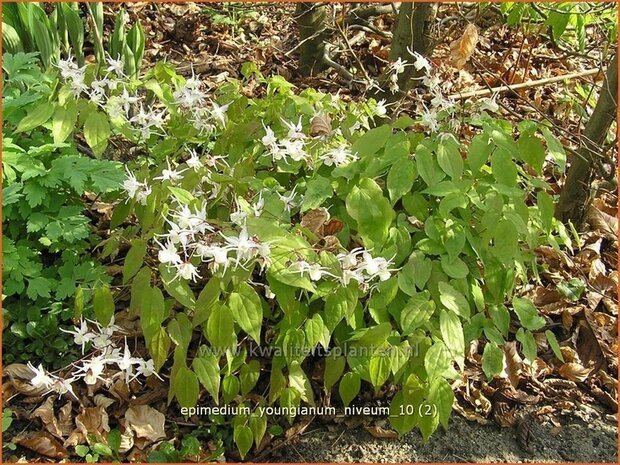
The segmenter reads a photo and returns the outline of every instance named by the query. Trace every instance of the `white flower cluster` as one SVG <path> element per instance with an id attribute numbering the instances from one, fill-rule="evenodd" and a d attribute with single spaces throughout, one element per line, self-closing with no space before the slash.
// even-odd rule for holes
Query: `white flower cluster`
<path id="1" fill-rule="evenodd" d="M 145 360 L 140 357 L 133 357 L 125 339 L 123 349 L 117 346 L 115 339 L 115 333 L 120 332 L 120 328 L 114 324 L 114 319 L 105 327 L 96 322 L 88 320 L 92 325 L 88 326 L 87 320 L 81 320 L 80 325 L 73 330 L 61 330 L 73 335 L 74 343 L 80 347 L 83 355 L 87 344 L 91 343 L 96 355 L 81 360 L 73 364 L 74 369 L 69 377 L 61 378 L 46 371 L 41 364 L 35 368 L 31 363 L 27 365 L 34 374 L 30 382 L 34 387 L 47 389 L 46 393 L 53 392 L 62 395 L 70 393 L 76 398 L 73 388 L 73 383 L 80 380 L 89 386 L 101 381 L 108 385 L 116 378 L 121 377 L 128 383 L 140 376 L 148 377 L 152 375 L 159 376 L 155 371 L 153 360 Z M 117 371 L 107 377 L 106 367 L 116 365 Z"/>
<path id="2" fill-rule="evenodd" d="M 287 162 L 291 161 L 305 161 L 311 164 L 311 159 L 305 148 L 305 141 L 307 137 L 302 130 L 302 122 L 300 118 L 297 124 L 282 119 L 283 124 L 288 128 L 287 136 L 282 139 L 278 139 L 271 128 L 262 124 L 265 130 L 265 134 L 260 140 L 267 150 L 267 155 L 271 157 L 274 162 L 280 160 Z M 345 144 L 340 144 L 339 146 L 328 150 L 323 154 L 318 157 L 326 166 L 344 166 L 358 159 Z"/>
<path id="3" fill-rule="evenodd" d="M 344 286 L 348 286 L 352 280 L 357 282 L 363 290 L 367 290 L 374 280 L 384 281 L 390 278 L 393 271 L 396 270 L 389 268 L 392 264 L 392 260 L 388 260 L 382 257 L 373 257 L 368 250 L 361 248 L 357 248 L 350 251 L 340 253 L 336 257 L 340 265 L 340 274 L 336 275 L 329 271 L 329 269 L 317 263 L 310 263 L 304 260 L 300 260 L 295 262 L 291 265 L 292 269 L 299 273 L 303 276 L 307 274 L 311 281 L 317 281 L 327 276 L 336 279 Z"/>

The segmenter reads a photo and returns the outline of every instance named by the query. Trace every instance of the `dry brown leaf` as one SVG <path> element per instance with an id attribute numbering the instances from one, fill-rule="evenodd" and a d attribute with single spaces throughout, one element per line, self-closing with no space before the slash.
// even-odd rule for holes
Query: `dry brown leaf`
<path id="1" fill-rule="evenodd" d="M 165 417 L 162 413 L 147 405 L 137 405 L 129 408 L 125 414 L 125 422 L 127 428 L 131 428 L 135 433 L 137 438 L 143 438 L 151 442 L 157 441 L 166 437 L 164 427 Z"/>
<path id="2" fill-rule="evenodd" d="M 31 450 L 41 455 L 52 458 L 59 459 L 63 459 L 68 457 L 68 452 L 59 441 L 50 434 L 46 432 L 35 432 L 22 437 L 16 438 L 13 441 L 21 446 Z"/>
<path id="3" fill-rule="evenodd" d="M 323 231 L 324 225 L 328 222 L 330 218 L 330 214 L 326 208 L 321 207 L 317 209 L 311 210 L 301 217 L 300 224 L 319 236 L 323 236 Z"/>
<path id="4" fill-rule="evenodd" d="M 101 394 L 96 394 L 93 399 L 96 406 L 106 409 L 115 402 L 115 400 L 107 397 L 105 395 Z"/>
<path id="5" fill-rule="evenodd" d="M 606 365 L 604 354 L 597 337 L 588 319 L 587 310 L 586 308 L 584 311 L 584 318 L 579 321 L 576 337 L 576 346 L 579 357 L 584 365 L 588 366 L 592 366 L 595 372 L 599 370 Z"/>
<path id="6" fill-rule="evenodd" d="M 321 114 L 312 118 L 311 123 L 310 131 L 310 135 L 314 137 L 318 136 L 327 135 L 331 133 L 332 129 L 332 122 L 331 117 L 327 114 Z"/>
<path id="7" fill-rule="evenodd" d="M 63 435 L 59 425 L 58 421 L 54 413 L 54 397 L 51 396 L 46 399 L 46 401 L 33 412 L 31 416 L 33 418 L 39 418 L 43 424 L 46 430 L 56 437 L 62 440 Z"/>
<path id="8" fill-rule="evenodd" d="M 59 410 L 58 421 L 59 427 L 62 433 L 63 437 L 70 435 L 74 428 L 73 420 L 72 407 L 72 403 L 68 402 Z"/>
<path id="9" fill-rule="evenodd" d="M 103 407 L 92 407 L 88 408 L 83 408 L 79 415 L 76 416 L 75 421 L 78 430 L 90 441 L 90 436 L 94 436 L 99 442 L 104 442 L 108 432 L 110 431 L 108 415 L 106 411 Z"/>
<path id="10" fill-rule="evenodd" d="M 574 362 L 570 362 L 564 364 L 559 368 L 558 373 L 563 377 L 572 381 L 581 382 L 585 381 L 593 370 L 586 368 L 580 364 Z"/>
<path id="11" fill-rule="evenodd" d="M 396 431 L 385 429 L 380 426 L 376 425 L 364 425 L 364 429 L 374 437 L 379 438 L 398 438 L 398 434 Z"/>
<path id="12" fill-rule="evenodd" d="M 466 27 L 462 36 L 450 44 L 450 64 L 457 69 L 462 69 L 473 53 L 478 42 L 479 38 L 478 30 L 475 25 L 470 23 Z"/>
<path id="13" fill-rule="evenodd" d="M 522 368 L 523 366 L 523 361 L 519 354 L 518 354 L 516 342 L 512 341 L 504 344 L 504 349 L 506 366 L 505 370 L 511 383 L 513 387 L 517 387 L 521 379 Z"/>

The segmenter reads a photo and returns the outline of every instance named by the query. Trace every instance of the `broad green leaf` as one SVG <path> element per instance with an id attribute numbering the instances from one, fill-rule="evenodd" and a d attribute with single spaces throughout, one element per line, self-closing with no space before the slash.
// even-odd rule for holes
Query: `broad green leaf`
<path id="1" fill-rule="evenodd" d="M 357 139 L 352 146 L 351 151 L 358 156 L 362 158 L 377 153 L 380 149 L 384 147 L 392 131 L 391 127 L 388 125 L 384 125 L 379 127 L 371 129 Z"/>
<path id="2" fill-rule="evenodd" d="M 147 345 L 153 335 L 158 331 L 166 317 L 166 312 L 163 294 L 159 288 L 150 288 L 147 283 L 146 286 L 141 293 L 142 296 L 140 306 L 140 322 Z M 134 281 L 133 286 L 139 285 Z"/>
<path id="3" fill-rule="evenodd" d="M 450 311 L 442 310 L 440 314 L 440 331 L 444 342 L 453 357 L 461 368 L 462 370 L 464 367 L 465 345 L 462 324 L 456 313 Z"/>
<path id="4" fill-rule="evenodd" d="M 220 283 L 220 279 L 213 275 L 200 293 L 196 302 L 195 309 L 192 322 L 194 327 L 197 327 L 207 321 L 212 311 L 218 303 L 221 294 Z"/>
<path id="5" fill-rule="evenodd" d="M 159 371 L 167 359 L 171 344 L 171 341 L 165 328 L 161 327 L 153 327 L 149 338 L 146 344 L 154 364 L 155 371 Z"/>
<path id="6" fill-rule="evenodd" d="M 482 368 L 489 381 L 502 372 L 504 364 L 504 352 L 493 342 L 487 342 L 484 349 L 482 359 Z"/>
<path id="7" fill-rule="evenodd" d="M 369 369 L 370 379 L 376 391 L 387 381 L 391 370 L 391 360 L 387 351 L 385 352 L 380 349 L 375 352 L 370 359 Z"/>
<path id="8" fill-rule="evenodd" d="M 451 258 L 447 255 L 441 256 L 441 266 L 443 270 L 450 278 L 459 279 L 465 278 L 469 273 L 469 269 L 465 262 L 462 261 L 459 257 L 455 257 Z"/>
<path id="9" fill-rule="evenodd" d="M 512 301 L 513 307 L 520 321 L 524 328 L 534 331 L 539 329 L 546 325 L 546 320 L 538 314 L 538 310 L 530 300 L 516 297 Z"/>
<path id="10" fill-rule="evenodd" d="M 110 136 L 110 127 L 107 115 L 102 112 L 94 111 L 89 115 L 84 123 L 84 136 L 89 146 L 97 156 L 101 156 L 105 150 Z"/>
<path id="11" fill-rule="evenodd" d="M 195 407 L 199 396 L 199 387 L 198 380 L 194 372 L 183 365 L 177 372 L 173 380 L 173 387 L 176 398 L 180 406 L 186 408 Z"/>
<path id="12" fill-rule="evenodd" d="M 454 395 L 451 387 L 447 381 L 443 378 L 439 377 L 432 380 L 430 384 L 427 400 L 429 404 L 436 406 L 438 417 L 439 415 L 439 420 L 446 431 L 448 427 L 448 421 L 451 414 L 454 402 Z"/>
<path id="13" fill-rule="evenodd" d="M 417 168 L 420 175 L 426 184 L 430 187 L 434 186 L 442 180 L 446 176 L 434 160 L 434 156 L 430 150 L 424 145 L 420 144 L 416 149 L 415 158 Z"/>
<path id="14" fill-rule="evenodd" d="M 487 163 L 492 152 L 495 146 L 485 135 L 481 134 L 474 136 L 469 146 L 467 158 L 470 169 L 474 177 L 478 177 L 482 167 Z"/>
<path id="15" fill-rule="evenodd" d="M 220 374 L 220 369 L 217 357 L 214 355 L 202 355 L 193 359 L 192 367 L 200 382 L 207 391 L 210 394 L 216 405 L 219 405 L 219 392 L 221 379 Z"/>
<path id="16" fill-rule="evenodd" d="M 412 296 L 402 310 L 400 320 L 403 335 L 409 335 L 417 328 L 425 324 L 431 317 L 435 310 L 435 305 L 433 301 L 429 299 L 428 291 L 426 291 Z"/>
<path id="17" fill-rule="evenodd" d="M 233 436 L 242 460 L 250 450 L 254 441 L 254 436 L 250 426 L 240 425 L 235 426 Z"/>
<path id="18" fill-rule="evenodd" d="M 301 206 L 301 211 L 305 211 L 315 209 L 319 207 L 329 198 L 333 196 L 333 189 L 329 179 L 321 176 L 317 176 L 308 181 L 308 182 Z"/>
<path id="19" fill-rule="evenodd" d="M 207 322 L 206 329 L 206 336 L 211 345 L 220 349 L 231 349 L 236 343 L 236 336 L 234 332 L 234 321 L 231 313 L 229 309 L 223 305 L 217 305 L 213 310 Z"/>
<path id="20" fill-rule="evenodd" d="M 69 100 L 65 105 L 57 105 L 52 118 L 52 133 L 55 144 L 63 143 L 75 128 L 78 114 L 77 106 L 73 100 Z"/>
<path id="21" fill-rule="evenodd" d="M 518 148 L 522 159 L 527 163 L 540 175 L 542 174 L 544 161 L 546 156 L 545 148 L 540 140 L 534 134 L 527 134 L 521 136 L 518 141 Z"/>
<path id="22" fill-rule="evenodd" d="M 339 384 L 339 393 L 344 405 L 348 406 L 352 400 L 356 397 L 360 390 L 361 385 L 361 381 L 360 377 L 357 373 L 353 372 L 346 372 L 343 376 Z"/>
<path id="23" fill-rule="evenodd" d="M 233 375 L 227 375 L 223 377 L 222 386 L 222 392 L 224 404 L 228 404 L 238 395 L 240 387 L 240 383 L 238 378 Z"/>
<path id="24" fill-rule="evenodd" d="M 357 229 L 367 245 L 381 246 L 387 238 L 390 225 L 391 225 L 394 213 L 388 200 L 384 197 L 381 189 L 377 183 L 373 180 L 368 178 L 362 178 L 357 185 L 352 188 L 349 194 L 346 198 L 346 209 L 349 215 L 356 221 Z"/>
<path id="25" fill-rule="evenodd" d="M 143 239 L 136 239 L 132 241 L 132 245 L 127 254 L 124 262 L 123 271 L 123 283 L 126 283 L 139 271 L 143 264 L 146 252 L 147 242 Z"/>
<path id="26" fill-rule="evenodd" d="M 466 297 L 449 284 L 445 282 L 439 282 L 438 287 L 439 288 L 440 300 L 443 306 L 449 310 L 457 314 L 464 319 L 469 319 L 470 315 L 470 306 Z"/>
<path id="27" fill-rule="evenodd" d="M 562 281 L 557 284 L 557 289 L 564 297 L 573 302 L 578 301 L 581 297 L 585 291 L 585 287 L 584 283 L 581 279 L 577 278 L 573 278 L 566 281 Z"/>
<path id="28" fill-rule="evenodd" d="M 509 330 L 510 324 L 510 314 L 508 310 L 505 305 L 501 304 L 497 304 L 495 305 L 489 305 L 488 310 L 489 316 L 492 320 L 495 326 L 501 333 L 504 337 L 508 337 Z"/>
<path id="29" fill-rule="evenodd" d="M 413 162 L 407 158 L 396 161 L 392 166 L 387 177 L 387 187 L 392 204 L 393 204 L 405 194 L 411 191 L 416 175 L 415 168 Z"/>
<path id="30" fill-rule="evenodd" d="M 42 102 L 33 109 L 29 111 L 27 115 L 20 121 L 16 129 L 16 133 L 29 131 L 46 123 L 52 116 L 54 112 L 54 105 L 49 102 Z"/>
<path id="31" fill-rule="evenodd" d="M 347 287 L 340 287 L 334 292 L 328 295 L 325 301 L 324 312 L 324 322 L 331 333 L 341 320 L 346 317 L 352 315 L 353 312 L 357 303 L 357 284 L 352 283 Z"/>
<path id="32" fill-rule="evenodd" d="M 424 365 L 427 374 L 429 378 L 440 376 L 443 376 L 446 371 L 451 367 L 451 361 L 450 352 L 443 342 L 439 341 L 435 341 L 425 354 Z"/>
<path id="33" fill-rule="evenodd" d="M 491 168 L 493 175 L 498 182 L 499 183 L 511 187 L 517 187 L 517 179 L 518 171 L 515 163 L 510 154 L 505 150 L 499 148 L 496 149 L 491 158 Z"/>
<path id="34" fill-rule="evenodd" d="M 289 365 L 289 383 L 290 387 L 296 390 L 304 401 L 313 406 L 315 405 L 313 391 L 309 379 L 297 361 L 295 361 Z"/>
<path id="35" fill-rule="evenodd" d="M 545 191 L 540 191 L 537 195 L 537 199 L 538 211 L 541 221 L 543 227 L 546 232 L 550 233 L 552 228 L 554 215 L 554 206 L 553 201 L 549 195 Z"/>
<path id="36" fill-rule="evenodd" d="M 170 336 L 174 343 L 185 351 L 186 351 L 190 344 L 192 337 L 192 333 L 193 327 L 187 315 L 183 313 L 178 313 L 175 318 L 170 321 L 167 328 Z"/>
<path id="37" fill-rule="evenodd" d="M 195 307 L 196 301 L 193 293 L 187 282 L 176 276 L 175 269 L 164 264 L 160 264 L 159 269 L 165 290 L 181 304 L 185 307 L 192 309 Z"/>
<path id="38" fill-rule="evenodd" d="M 440 137 L 440 141 L 437 150 L 437 161 L 442 170 L 452 178 L 453 180 L 460 179 L 463 173 L 463 160 L 460 154 L 459 145 L 458 141 L 452 136 Z"/>
<path id="39" fill-rule="evenodd" d="M 329 347 L 330 333 L 325 325 L 321 316 L 318 313 L 313 315 L 310 319 L 306 320 L 304 327 L 304 331 L 306 336 L 306 340 L 308 347 L 313 348 L 319 343 L 325 348 Z"/>
<path id="40" fill-rule="evenodd" d="M 326 393 L 327 391 L 328 393 L 340 378 L 343 372 L 345 367 L 346 361 L 345 357 L 330 354 L 329 356 L 325 358 L 324 385 Z"/>
<path id="41" fill-rule="evenodd" d="M 109 324 L 114 314 L 115 308 L 112 292 L 106 284 L 95 289 L 93 297 L 93 304 L 95 316 L 100 324 L 105 327 Z"/>
<path id="42" fill-rule="evenodd" d="M 255 447 L 259 447 L 267 429 L 267 416 L 259 413 L 252 413 L 249 419 L 249 426 L 253 434 Z"/>
<path id="43" fill-rule="evenodd" d="M 242 395 L 246 395 L 251 392 L 254 387 L 258 381 L 260 376 L 260 362 L 257 360 L 251 360 L 251 361 L 241 366 L 239 375 L 240 385 L 240 390 Z"/>
<path id="44" fill-rule="evenodd" d="M 241 283 L 238 287 L 236 292 L 231 293 L 228 300 L 228 306 L 235 320 L 238 325 L 260 345 L 260 335 L 263 317 L 263 311 L 260 298 L 254 289 L 249 285 L 245 283 Z"/>
<path id="45" fill-rule="evenodd" d="M 534 337 L 532 333 L 528 330 L 524 330 L 520 327 L 516 334 L 516 338 L 521 344 L 522 351 L 526 359 L 529 363 L 533 363 L 536 359 L 537 351 L 537 345 Z"/>

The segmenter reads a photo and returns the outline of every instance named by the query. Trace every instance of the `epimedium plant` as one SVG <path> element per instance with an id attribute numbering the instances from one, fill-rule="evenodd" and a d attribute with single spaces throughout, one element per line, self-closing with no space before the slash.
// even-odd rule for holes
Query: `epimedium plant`
<path id="1" fill-rule="evenodd" d="M 472 116 L 464 122 L 453 103 L 444 97 L 428 63 L 418 56 L 410 66 L 425 70 L 424 82 L 434 97 L 417 120 L 406 116 L 375 126 L 386 113 L 385 102 L 351 102 L 310 89 L 297 93 L 295 87 L 278 76 L 265 79 L 251 63 L 243 67 L 244 80 L 257 79 L 264 95 L 258 98 L 245 95 L 243 81 L 216 82 L 210 90 L 197 77 L 183 78 L 168 64 L 158 63 L 140 79 L 124 77 L 122 62 L 113 60 L 103 78 L 67 60 L 60 62 L 59 97 L 80 115 L 75 117 L 94 153 L 103 153 L 111 135 L 123 136 L 144 153 L 122 183 L 127 196 L 115 207 L 104 255 L 129 242 L 121 280 L 131 290 L 129 313 L 139 320 L 151 361 L 133 359 L 125 343 L 125 356 L 98 356 L 97 375 L 102 377 L 109 362 L 127 370 L 139 363 L 139 375 L 160 372 L 170 378 L 169 402 L 176 400 L 186 413 L 199 403 L 244 406 L 239 414 L 224 418 L 242 457 L 261 442 L 271 419 L 256 413 L 264 406 L 279 405 L 291 423 L 301 407 L 326 405 L 337 391 L 340 405 L 349 405 L 366 385 L 377 391 L 389 383 L 401 387 L 390 403 L 391 423 L 401 435 L 417 427 L 427 439 L 441 423 L 445 428 L 454 402 L 450 382 L 464 365 L 465 349 L 471 341 L 483 338 L 482 369 L 490 379 L 504 371 L 503 343 L 516 339 L 529 363 L 536 358 L 535 334 L 547 328 L 532 302 L 515 294 L 516 285 L 539 272 L 533 251 L 541 244 L 571 247 L 570 233 L 553 218 L 553 199 L 541 175 L 544 169 L 564 169 L 564 151 L 546 127 L 526 120 L 518 125 L 492 117 L 497 106 L 491 98 L 470 109 Z M 103 285 L 94 292 L 94 310 L 101 334 L 116 326 L 113 288 Z M 318 389 L 310 373 L 317 355 L 325 355 L 322 389 Z M 470 125 L 476 134 L 468 144 L 456 137 L 462 123 Z M 73 334 L 82 341 L 100 338 L 84 324 Z M 560 355 L 553 332 L 546 331 L 550 346 Z"/>
<path id="2" fill-rule="evenodd" d="M 170 66 L 159 64 L 145 76 L 145 100 L 154 97 L 164 137 L 154 133 L 143 138 L 154 164 L 130 172 L 124 184 L 129 198 L 114 210 L 114 225 L 128 224 L 112 236 L 133 243 L 124 264 L 123 282 L 131 285 L 130 311 L 140 318 L 146 344 L 158 371 L 171 356 L 169 400 L 189 409 L 198 404 L 203 386 L 211 403 L 246 405 L 250 411 L 272 403 L 286 408 L 291 422 L 298 407 L 323 403 L 336 388 L 343 405 L 351 403 L 365 383 L 377 391 L 388 382 L 401 386 L 390 405 L 392 427 L 402 434 L 417 427 L 427 439 L 440 423 L 446 428 L 454 400 L 449 381 L 458 375 L 468 343 L 481 337 L 486 341 L 482 357 L 484 373 L 491 378 L 503 372 L 503 343 L 516 337 L 528 362 L 536 358 L 535 333 L 545 330 L 546 322 L 531 301 L 514 295 L 515 285 L 538 273 L 534 250 L 540 245 L 571 246 L 569 232 L 553 218 L 553 199 L 541 175 L 546 165 L 564 169 L 564 151 L 547 128 L 533 122 L 511 123 L 493 118 L 491 101 L 468 121 L 478 132 L 468 145 L 461 143 L 453 133 L 459 123 L 451 103 L 438 94 L 419 122 L 406 116 L 371 129 L 373 117 L 386 113 L 382 102 L 352 103 L 308 89 L 298 94 L 282 77 L 264 79 L 249 64 L 244 68 L 246 79 L 259 79 L 266 85 L 264 98 L 245 97 L 239 81 L 220 84 L 211 102 L 195 77 L 184 80 Z M 229 420 L 242 458 L 264 436 L 268 419 L 262 415 L 242 413 Z M 322 395 L 316 390 L 309 374 L 318 345 L 326 352 Z M 118 129 L 135 138 L 129 115 L 118 115 Z M 99 318 L 105 322 L 112 317 L 113 306 L 99 308 Z M 560 355 L 553 332 L 545 331 L 551 347 Z M 258 358 L 253 347 L 268 348 Z M 518 332 L 511 332 L 511 321 L 518 321 Z M 264 395 L 255 387 L 269 385 Z"/>

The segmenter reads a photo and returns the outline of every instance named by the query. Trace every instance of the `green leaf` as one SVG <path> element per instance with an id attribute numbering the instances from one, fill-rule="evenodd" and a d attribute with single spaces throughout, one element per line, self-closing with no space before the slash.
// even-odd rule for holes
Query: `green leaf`
<path id="1" fill-rule="evenodd" d="M 93 305 L 96 318 L 102 326 L 107 326 L 110 322 L 114 313 L 115 307 L 112 293 L 110 289 L 106 284 L 95 289 L 93 299 Z"/>
<path id="2" fill-rule="evenodd" d="M 123 284 L 127 283 L 140 269 L 143 265 L 147 244 L 144 239 L 136 239 L 132 241 L 132 245 L 125 258 L 123 269 Z"/>
<path id="3" fill-rule="evenodd" d="M 267 429 L 267 416 L 259 413 L 252 413 L 249 419 L 249 426 L 252 431 L 254 439 L 254 443 L 256 447 L 259 447 Z"/>
<path id="4" fill-rule="evenodd" d="M 545 333 L 547 340 L 555 355 L 560 361 L 564 362 L 564 358 L 560 348 L 559 344 L 555 335 L 552 331 L 546 329 Z"/>
<path id="5" fill-rule="evenodd" d="M 165 304 L 163 294 L 159 288 L 150 288 L 146 282 L 145 287 L 141 292 L 142 298 L 140 304 L 140 322 L 147 344 L 154 333 L 159 330 L 166 316 Z M 144 285 L 134 280 L 133 287 Z"/>
<path id="6" fill-rule="evenodd" d="M 538 314 L 538 310 L 530 300 L 516 297 L 512 301 L 513 307 L 523 327 L 533 331 L 539 329 L 546 325 L 546 320 Z"/>
<path id="7" fill-rule="evenodd" d="M 108 433 L 107 438 L 107 442 L 109 446 L 114 453 L 118 453 L 119 450 L 121 445 L 122 437 L 120 431 L 117 429 L 113 429 Z"/>
<path id="8" fill-rule="evenodd" d="M 165 328 L 161 327 L 155 327 L 152 331 L 150 337 L 147 341 L 147 348 L 153 360 L 155 371 L 159 371 L 167 359 L 171 344 L 171 341 Z"/>
<path id="9" fill-rule="evenodd" d="M 234 321 L 231 313 L 229 309 L 222 305 L 217 305 L 209 317 L 206 328 L 206 336 L 211 345 L 217 348 L 224 349 L 231 349 L 236 343 L 236 336 L 234 332 Z"/>
<path id="10" fill-rule="evenodd" d="M 460 179 L 463 173 L 463 160 L 460 154 L 459 145 L 458 141 L 452 135 L 441 137 L 437 150 L 437 161 L 442 170 L 452 178 L 453 180 Z"/>
<path id="11" fill-rule="evenodd" d="M 52 116 L 54 112 L 54 105 L 49 102 L 44 102 L 37 105 L 34 109 L 30 110 L 26 116 L 19 122 L 15 132 L 26 132 L 45 124 Z"/>
<path id="12" fill-rule="evenodd" d="M 411 297 L 401 312 L 400 319 L 401 327 L 404 335 L 409 335 L 417 328 L 425 324 L 431 317 L 435 310 L 435 303 L 429 299 L 428 291 L 419 293 Z"/>
<path id="13" fill-rule="evenodd" d="M 357 294 L 356 283 L 352 283 L 347 287 L 339 287 L 336 291 L 329 294 L 325 300 L 324 313 L 324 322 L 331 333 L 341 320 L 345 317 L 353 314 L 358 299 Z"/>
<path id="14" fill-rule="evenodd" d="M 241 425 L 237 425 L 234 429 L 234 440 L 240 453 L 241 459 L 245 459 L 244 458 L 250 450 L 254 441 L 253 432 L 249 426 Z"/>
<path id="15" fill-rule="evenodd" d="M 249 363 L 242 365 L 239 375 L 240 382 L 240 386 L 241 394 L 245 396 L 250 393 L 258 381 L 260 376 L 260 362 L 257 360 L 251 360 Z"/>
<path id="16" fill-rule="evenodd" d="M 198 326 L 207 321 L 211 313 L 219 301 L 221 293 L 220 284 L 221 283 L 219 277 L 213 276 L 200 293 L 196 302 L 195 309 L 192 322 L 194 327 Z"/>
<path id="17" fill-rule="evenodd" d="M 544 229 L 547 233 L 550 233 L 553 225 L 554 211 L 554 206 L 552 198 L 545 191 L 540 191 L 537 195 L 537 200 L 538 210 L 542 225 Z"/>
<path id="18" fill-rule="evenodd" d="M 428 403 L 436 406 L 438 416 L 441 424 L 447 431 L 448 425 L 448 421 L 451 414 L 454 402 L 454 395 L 451 387 L 445 379 L 440 377 L 441 378 L 436 378 L 430 383 L 428 396 L 427 399 Z"/>
<path id="19" fill-rule="evenodd" d="M 585 286 L 582 280 L 578 278 L 573 278 L 567 281 L 562 281 L 557 284 L 557 289 L 564 297 L 573 302 L 578 301 L 581 297 L 585 291 Z"/>
<path id="20" fill-rule="evenodd" d="M 451 258 L 447 255 L 441 256 L 441 266 L 443 270 L 450 278 L 459 279 L 465 278 L 469 273 L 469 268 L 459 257 L 455 257 Z"/>
<path id="21" fill-rule="evenodd" d="M 186 353 L 192 338 L 192 333 L 193 327 L 187 315 L 183 313 L 178 313 L 175 318 L 170 321 L 167 328 L 172 341 Z"/>
<path id="22" fill-rule="evenodd" d="M 438 287 L 440 295 L 440 301 L 445 308 L 454 312 L 464 319 L 469 319 L 470 315 L 470 306 L 466 297 L 449 284 L 445 282 L 439 282 Z"/>
<path id="23" fill-rule="evenodd" d="M 184 366 L 180 367 L 175 376 L 173 382 L 173 389 L 177 400 L 180 406 L 186 408 L 195 407 L 199 396 L 199 384 L 195 373 L 187 367 Z"/>
<path id="24" fill-rule="evenodd" d="M 445 344 L 440 341 L 435 341 L 425 354 L 424 363 L 424 367 L 429 378 L 441 376 L 451 367 L 451 359 L 449 351 Z"/>
<path id="25" fill-rule="evenodd" d="M 176 274 L 173 268 L 161 263 L 159 269 L 165 290 L 181 304 L 186 307 L 192 309 L 195 307 L 196 301 L 193 293 L 187 282 L 183 281 L 181 278 L 175 277 Z"/>
<path id="26" fill-rule="evenodd" d="M 73 100 L 70 100 L 63 105 L 57 105 L 52 118 L 52 133 L 55 144 L 63 143 L 75 128 L 78 114 L 77 106 Z"/>
<path id="27" fill-rule="evenodd" d="M 249 285 L 245 283 L 241 283 L 238 287 L 236 292 L 231 293 L 228 300 L 228 306 L 235 320 L 239 326 L 260 345 L 260 335 L 263 316 L 262 304 L 260 298 L 254 289 Z"/>
<path id="28" fill-rule="evenodd" d="M 411 191 L 416 175 L 414 164 L 411 160 L 406 158 L 396 161 L 392 166 L 387 177 L 387 187 L 392 204 L 393 204 L 405 194 Z"/>
<path id="29" fill-rule="evenodd" d="M 424 145 L 420 144 L 416 149 L 415 158 L 417 168 L 420 175 L 426 184 L 430 187 L 434 186 L 442 180 L 446 175 L 439 169 L 437 164 L 434 159 L 432 152 Z"/>
<path id="30" fill-rule="evenodd" d="M 521 136 L 518 141 L 518 149 L 522 159 L 527 163 L 540 175 L 542 174 L 543 166 L 546 156 L 545 148 L 540 140 L 534 134 L 527 134 Z"/>
<path id="31" fill-rule="evenodd" d="M 492 152 L 495 146 L 485 135 L 481 134 L 474 136 L 470 144 L 467 157 L 470 169 L 474 177 L 478 177 L 482 167 L 487 163 Z"/>
<path id="32" fill-rule="evenodd" d="M 313 391 L 309 380 L 304 371 L 301 367 L 298 361 L 293 361 L 289 366 L 289 385 L 300 394 L 301 398 L 310 405 L 315 406 Z"/>
<path id="33" fill-rule="evenodd" d="M 520 342 L 522 347 L 522 351 L 526 359 L 529 363 L 533 363 L 536 359 L 537 351 L 537 345 L 534 337 L 532 333 L 528 330 L 524 331 L 523 328 L 519 328 L 516 334 L 516 339 Z"/>
<path id="34" fill-rule="evenodd" d="M 322 203 L 333 195 L 333 189 L 329 179 L 321 176 L 317 176 L 308 181 L 301 206 L 301 212 L 314 209 L 321 207 Z"/>
<path id="35" fill-rule="evenodd" d="M 499 260 L 506 265 L 510 264 L 518 253 L 519 251 L 519 241 L 518 232 L 513 221 L 505 219 L 501 219 L 496 225 L 493 231 L 494 246 L 492 250 Z"/>
<path id="36" fill-rule="evenodd" d="M 84 136 L 88 144 L 97 156 L 101 156 L 105 150 L 110 136 L 110 127 L 107 115 L 103 112 L 93 111 L 87 118 L 84 124 Z"/>
<path id="37" fill-rule="evenodd" d="M 328 393 L 340 378 L 343 372 L 345 367 L 346 361 L 345 357 L 331 354 L 325 359 L 324 383 L 325 391 Z"/>
<path id="38" fill-rule="evenodd" d="M 42 276 L 38 276 L 38 277 L 28 280 L 28 287 L 26 293 L 28 297 L 32 300 L 36 300 L 38 296 L 45 298 L 50 298 L 50 281 Z"/>
<path id="39" fill-rule="evenodd" d="M 360 377 L 357 373 L 353 372 L 346 372 L 342 378 L 339 384 L 339 393 L 344 405 L 348 406 L 353 399 L 357 396 L 360 390 L 361 385 L 361 381 Z"/>
<path id="40" fill-rule="evenodd" d="M 370 380 L 376 391 L 387 381 L 391 370 L 391 359 L 387 353 L 379 349 L 371 356 L 369 364 L 369 368 Z"/>
<path id="41" fill-rule="evenodd" d="M 367 246 L 371 245 L 378 246 L 382 245 L 388 237 L 388 233 L 394 214 L 389 202 L 383 195 L 382 191 L 378 184 L 373 180 L 368 178 L 364 178 L 359 181 L 358 185 L 354 186 L 346 198 L 346 209 L 348 213 L 356 222 L 358 231 L 364 240 Z"/>
<path id="42" fill-rule="evenodd" d="M 214 355 L 202 355 L 195 358 L 192 363 L 192 367 L 200 382 L 207 391 L 210 394 L 216 405 L 219 405 L 219 392 L 221 380 L 220 373 L 220 369 L 217 357 Z"/>
<path id="43" fill-rule="evenodd" d="M 238 395 L 240 387 L 240 383 L 237 377 L 233 375 L 227 375 L 223 377 L 222 386 L 222 391 L 224 403 L 228 404 Z"/>
<path id="44" fill-rule="evenodd" d="M 494 177 L 499 183 L 511 187 L 517 187 L 517 178 L 518 172 L 517 167 L 510 154 L 505 150 L 501 148 L 497 148 L 493 154 L 491 160 L 491 169 Z"/>
<path id="45" fill-rule="evenodd" d="M 313 348 L 319 343 L 325 348 L 329 347 L 330 333 L 325 325 L 321 316 L 318 313 L 313 315 L 311 319 L 306 320 L 304 327 L 304 331 L 306 336 L 306 340 L 308 347 Z"/>
<path id="46" fill-rule="evenodd" d="M 487 342 L 484 349 L 482 359 L 482 368 L 489 381 L 502 372 L 504 364 L 504 352 L 493 342 Z"/>
<path id="47" fill-rule="evenodd" d="M 195 200 L 195 197 L 188 191 L 184 189 L 178 187 L 172 186 L 168 186 L 168 190 L 172 193 L 175 199 L 179 201 L 181 205 L 189 204 Z"/>
<path id="48" fill-rule="evenodd" d="M 464 363 L 465 345 L 462 324 L 458 316 L 454 312 L 442 310 L 440 314 L 440 331 L 444 342 L 453 357 L 461 368 L 462 370 L 464 367 Z"/>
<path id="49" fill-rule="evenodd" d="M 384 125 L 368 131 L 356 140 L 352 146 L 351 152 L 362 158 L 377 153 L 380 149 L 384 147 L 392 131 L 391 127 L 388 125 Z"/>
<path id="50" fill-rule="evenodd" d="M 489 315 L 493 322 L 495 326 L 501 333 L 504 337 L 508 337 L 509 330 L 510 324 L 510 314 L 508 310 L 505 305 L 501 304 L 497 305 L 489 305 L 488 310 Z"/>

